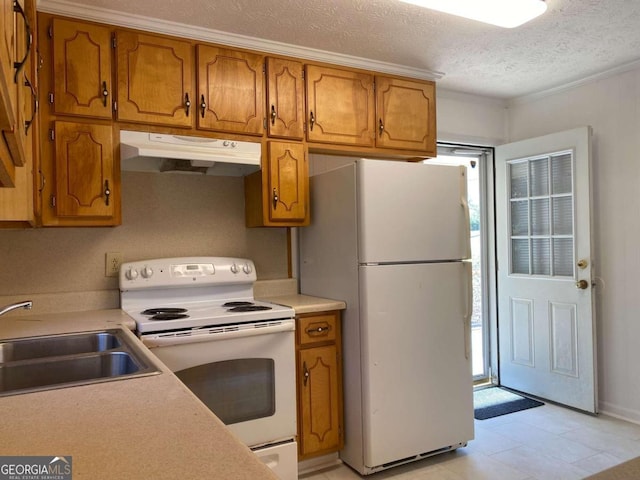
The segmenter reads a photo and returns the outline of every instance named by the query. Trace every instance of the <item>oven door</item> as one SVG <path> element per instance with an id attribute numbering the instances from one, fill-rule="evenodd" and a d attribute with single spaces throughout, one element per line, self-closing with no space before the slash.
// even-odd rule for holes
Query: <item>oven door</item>
<path id="1" fill-rule="evenodd" d="M 185 332 L 172 332 L 143 335 L 141 339 L 184 383 L 206 405 L 248 446 L 255 446 L 293 438 L 296 433 L 295 368 L 294 319 L 286 319 L 261 324 L 243 325 L 236 327 L 201 329 Z"/>

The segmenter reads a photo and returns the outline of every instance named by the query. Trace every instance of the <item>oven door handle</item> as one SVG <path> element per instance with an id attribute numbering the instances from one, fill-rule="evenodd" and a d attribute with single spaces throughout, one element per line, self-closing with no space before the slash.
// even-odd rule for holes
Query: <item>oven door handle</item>
<path id="1" fill-rule="evenodd" d="M 179 332 L 166 333 L 146 335 L 141 336 L 141 340 L 145 346 L 149 348 L 180 345 L 203 342 L 216 341 L 270 334 L 295 330 L 295 321 L 293 319 L 283 321 L 277 325 L 235 330 L 227 329 L 216 327 L 191 331 L 187 334 Z"/>

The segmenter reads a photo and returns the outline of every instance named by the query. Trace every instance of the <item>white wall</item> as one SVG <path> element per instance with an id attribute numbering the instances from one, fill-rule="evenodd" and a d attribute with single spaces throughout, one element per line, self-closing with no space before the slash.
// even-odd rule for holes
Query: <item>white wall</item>
<path id="1" fill-rule="evenodd" d="M 640 286 L 637 281 L 640 270 L 640 171 L 640 68 L 552 94 L 514 101 L 509 108 L 508 118 L 509 140 L 513 141 L 586 125 L 593 126 L 593 161 L 592 165 L 594 238 L 594 263 L 597 278 L 596 301 L 598 343 L 599 401 L 601 411 L 640 422 L 640 375 L 637 370 L 640 363 Z"/>
<path id="2" fill-rule="evenodd" d="M 507 137 L 506 121 L 507 115 L 507 102 L 502 100 L 480 97 L 441 89 L 437 89 L 436 109 L 437 113 L 437 141 L 488 146 L 494 146 L 504 143 Z"/>

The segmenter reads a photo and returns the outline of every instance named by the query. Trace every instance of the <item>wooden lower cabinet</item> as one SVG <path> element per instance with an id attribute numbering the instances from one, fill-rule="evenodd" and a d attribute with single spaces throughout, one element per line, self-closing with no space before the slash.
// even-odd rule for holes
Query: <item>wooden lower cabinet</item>
<path id="1" fill-rule="evenodd" d="M 339 451 L 343 445 L 343 417 L 340 312 L 334 311 L 297 316 L 296 337 L 298 416 L 298 448 L 300 460 Z"/>

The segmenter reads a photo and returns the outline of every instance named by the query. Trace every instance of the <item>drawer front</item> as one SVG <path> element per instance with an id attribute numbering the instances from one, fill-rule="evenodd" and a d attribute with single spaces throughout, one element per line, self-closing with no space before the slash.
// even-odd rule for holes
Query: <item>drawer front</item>
<path id="1" fill-rule="evenodd" d="M 299 318 L 297 331 L 300 346 L 321 342 L 332 341 L 336 341 L 337 323 L 337 315 L 333 314 L 327 314 L 325 315 L 317 315 Z"/>

